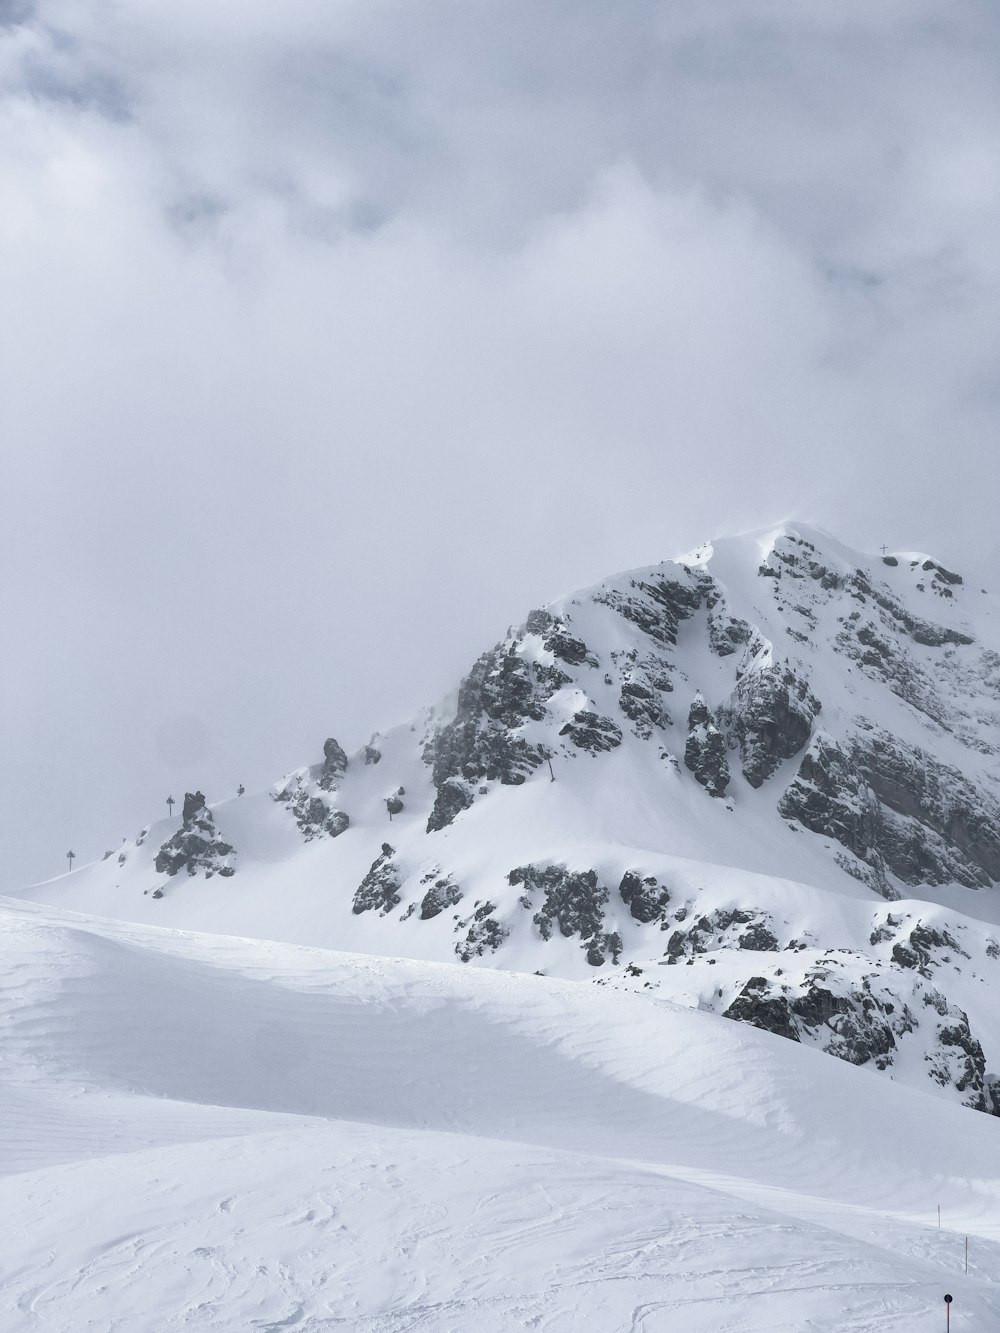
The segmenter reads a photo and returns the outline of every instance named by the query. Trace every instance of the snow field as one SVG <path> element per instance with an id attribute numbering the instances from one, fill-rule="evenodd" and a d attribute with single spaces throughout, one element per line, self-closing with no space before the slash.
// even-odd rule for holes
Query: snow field
<path id="1" fill-rule="evenodd" d="M 0 1205 L 5 1237 L 0 1330 L 319 1329 L 648 1333 L 670 1330 L 931 1330 L 940 1327 L 943 1290 L 955 1294 L 953 1328 L 986 1329 L 1000 1318 L 1000 1124 L 755 1030 L 663 1001 L 531 976 L 360 956 L 112 922 L 6 900 L 0 910 L 3 1136 Z M 961 1273 L 963 1234 L 972 1236 L 970 1276 Z M 937 1202 L 944 1204 L 946 1229 L 933 1225 Z"/>

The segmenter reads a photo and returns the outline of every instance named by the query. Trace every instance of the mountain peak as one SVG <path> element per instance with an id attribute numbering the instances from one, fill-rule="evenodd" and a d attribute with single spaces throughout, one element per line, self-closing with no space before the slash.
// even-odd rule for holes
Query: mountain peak
<path id="1" fill-rule="evenodd" d="M 536 610 L 480 655 L 448 698 L 350 756 L 330 737 L 316 761 L 283 779 L 272 792 L 195 811 L 213 856 L 180 858 L 176 830 L 155 826 L 125 854 L 34 892 L 37 897 L 162 923 L 583 978 L 660 993 L 901 1076 L 932 1082 L 971 1106 L 994 1107 L 990 1068 L 1000 1068 L 1000 1031 L 968 980 L 995 966 L 1000 944 L 978 918 L 1000 919 L 1000 739 L 997 729 L 1000 655 L 995 624 L 955 571 L 913 553 L 861 554 L 811 524 L 782 524 L 705 543 L 683 558 L 622 573 Z"/>

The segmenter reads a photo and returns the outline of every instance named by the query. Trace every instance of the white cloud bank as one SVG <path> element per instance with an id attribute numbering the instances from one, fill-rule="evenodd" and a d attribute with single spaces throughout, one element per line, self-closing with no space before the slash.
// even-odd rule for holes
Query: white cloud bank
<path id="1" fill-rule="evenodd" d="M 923 545 L 976 572 L 996 565 L 1000 183 L 1000 16 L 991 4 L 731 3 L 452 2 L 259 4 L 0 0 L 0 509 L 6 554 L 1 590 L 5 630 L 0 797 L 14 833 L 0 877 L 8 885 L 60 868 L 64 842 L 92 855 L 153 812 L 168 789 L 201 783 L 211 795 L 311 758 L 328 729 L 351 740 L 447 688 L 470 656 L 531 605 L 622 566 L 668 556 L 719 530 L 794 512 L 814 517 L 861 544 Z"/>

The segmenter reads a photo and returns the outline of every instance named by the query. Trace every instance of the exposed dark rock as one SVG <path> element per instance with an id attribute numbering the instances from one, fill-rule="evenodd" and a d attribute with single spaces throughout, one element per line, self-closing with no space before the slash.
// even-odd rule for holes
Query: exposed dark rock
<path id="1" fill-rule="evenodd" d="M 438 877 L 425 893 L 420 905 L 420 920 L 427 920 L 437 916 L 448 907 L 458 903 L 463 897 L 462 891 L 452 880 L 450 876 Z"/>
<path id="2" fill-rule="evenodd" d="M 510 931 L 494 917 L 496 905 L 488 900 L 483 902 L 477 901 L 472 916 L 458 923 L 456 929 L 467 931 L 465 938 L 456 943 L 455 951 L 461 962 L 469 962 L 473 956 L 481 956 L 488 951 L 495 952 L 502 944 Z"/>
<path id="3" fill-rule="evenodd" d="M 955 875 L 955 864 L 940 869 L 933 857 L 914 870 L 921 878 L 905 878 L 906 883 L 939 883 L 954 878 L 970 886 L 985 886 L 1000 879 L 1000 803 L 975 786 L 957 769 L 941 763 L 928 753 L 874 728 L 858 740 L 854 756 L 859 769 L 883 805 L 898 814 L 915 820 L 939 836 L 955 854 L 964 875 Z"/>
<path id="4" fill-rule="evenodd" d="M 613 749 L 619 746 L 622 740 L 622 732 L 615 722 L 610 719 L 582 709 L 573 718 L 561 728 L 559 734 L 568 736 L 574 745 L 593 754 Z"/>
<path id="5" fill-rule="evenodd" d="M 783 761 L 796 755 L 809 741 L 813 720 L 820 710 L 820 704 L 808 687 L 808 682 L 789 667 L 776 664 L 769 667 L 758 667 L 746 673 L 738 682 L 735 706 L 727 715 L 739 742 L 743 774 L 752 787 L 759 788 Z"/>
<path id="6" fill-rule="evenodd" d="M 724 1012 L 724 1017 L 743 1022 L 793 1041 L 799 1040 L 797 1027 L 793 1019 L 789 1001 L 785 995 L 773 992 L 770 982 L 766 977 L 751 977 L 739 994 Z"/>
<path id="7" fill-rule="evenodd" d="M 670 899 L 668 890 L 653 877 L 642 878 L 630 870 L 624 874 L 619 886 L 619 893 L 634 919 L 644 925 L 663 918 Z"/>
<path id="8" fill-rule="evenodd" d="M 699 693 L 691 705 L 688 721 L 688 732 L 684 757 L 686 767 L 693 773 L 697 781 L 714 797 L 723 797 L 731 779 L 723 738 L 715 724 L 705 702 Z"/>
<path id="9" fill-rule="evenodd" d="M 925 572 L 934 571 L 934 578 L 939 579 L 946 584 L 953 585 L 959 585 L 963 584 L 963 579 L 961 575 L 948 570 L 939 564 L 929 559 L 923 563 L 921 567 Z"/>
<path id="10" fill-rule="evenodd" d="M 544 893 L 543 903 L 532 919 L 545 940 L 551 939 L 553 924 L 557 924 L 561 935 L 568 937 L 576 935 L 587 942 L 603 932 L 604 910 L 609 898 L 608 890 L 599 883 L 595 870 L 571 872 L 561 865 L 524 865 L 508 873 L 508 882 L 513 885 L 524 884 L 528 896 L 540 891 Z"/>
<path id="11" fill-rule="evenodd" d="M 354 895 L 352 913 L 359 915 L 366 911 L 377 910 L 384 916 L 400 902 L 400 890 L 402 882 L 402 875 L 394 859 L 395 849 L 387 843 L 383 843 L 380 854 L 373 862 Z"/>
<path id="12" fill-rule="evenodd" d="M 874 993 L 868 977 L 854 984 L 838 979 L 831 985 L 824 984 L 828 979 L 826 972 L 817 972 L 795 987 L 777 988 L 764 977 L 753 977 L 725 1011 L 724 1016 L 747 1023 L 795 1041 L 810 1040 L 832 1055 L 856 1065 L 872 1062 L 881 1070 L 890 1066 L 899 1034 L 913 1029 L 913 1020 L 905 1005 L 889 1002 Z"/>
<path id="13" fill-rule="evenodd" d="M 194 793 L 186 792 L 184 797 L 182 811 L 182 823 L 187 824 L 197 815 L 199 811 L 207 809 L 205 797 L 200 790 Z"/>
<path id="14" fill-rule="evenodd" d="M 595 600 L 610 606 L 626 619 L 635 624 L 657 642 L 664 645 L 676 645 L 679 622 L 693 615 L 703 603 L 703 589 L 662 576 L 647 582 L 634 580 L 630 582 L 631 592 L 626 593 L 618 589 L 609 589 L 595 595 Z"/>
<path id="15" fill-rule="evenodd" d="M 528 613 L 524 628 L 525 633 L 545 637 L 556 623 L 555 617 L 548 611 L 544 609 L 535 609 Z"/>
<path id="16" fill-rule="evenodd" d="M 605 963 L 607 954 L 611 954 L 613 964 L 618 964 L 623 946 L 621 937 L 616 931 L 596 938 L 587 947 L 586 954 L 587 960 L 592 966 L 599 967 Z"/>
<path id="17" fill-rule="evenodd" d="M 333 791 L 337 789 L 348 767 L 348 757 L 335 738 L 326 739 L 324 746 L 324 761 L 318 781 L 319 787 L 325 791 Z"/>
<path id="18" fill-rule="evenodd" d="M 670 720 L 663 708 L 658 690 L 635 679 L 629 679 L 622 682 L 619 697 L 619 706 L 622 712 L 634 725 L 633 729 L 640 738 L 647 739 L 651 736 L 654 730 L 661 730 L 670 725 Z"/>
<path id="19" fill-rule="evenodd" d="M 727 614 L 719 615 L 712 613 L 708 618 L 709 647 L 719 658 L 731 655 L 750 642 L 755 632 L 748 622 Z"/>
<path id="20" fill-rule="evenodd" d="M 785 818 L 798 821 L 813 832 L 835 839 L 862 860 L 867 860 L 874 850 L 879 822 L 878 802 L 868 785 L 859 774 L 851 758 L 826 732 L 816 732 L 801 762 L 797 775 L 779 801 L 779 813 Z"/>
<path id="21" fill-rule="evenodd" d="M 190 877 L 202 870 L 209 879 L 216 873 L 223 877 L 230 877 L 236 872 L 233 862 L 234 848 L 219 836 L 211 813 L 201 792 L 185 793 L 182 812 L 182 827 L 159 848 L 154 863 L 156 871 L 173 876 L 185 869 Z"/>
<path id="22" fill-rule="evenodd" d="M 772 928 L 773 923 L 768 915 L 747 909 L 718 909 L 699 917 L 686 929 L 676 929 L 669 938 L 666 951 L 667 962 L 671 963 L 722 948 L 734 948 L 763 951 L 775 951 L 778 947 L 778 940 Z M 675 923 L 683 921 L 686 917 L 680 911 L 674 914 Z"/>
<path id="23" fill-rule="evenodd" d="M 963 1101 L 969 1108 L 993 1114 L 997 1113 L 994 1084 L 985 1074 L 985 1059 L 980 1042 L 972 1034 L 967 1014 L 957 1006 L 949 1004 L 939 992 L 924 993 L 923 1001 L 945 1020 L 937 1025 L 936 1043 L 926 1055 L 930 1077 L 943 1087 L 953 1086 L 964 1094 Z"/>
<path id="24" fill-rule="evenodd" d="M 473 805 L 474 793 L 472 785 L 461 777 L 453 776 L 443 780 L 439 786 L 432 811 L 427 826 L 427 831 L 432 832 L 450 825 L 459 813 Z"/>
<path id="25" fill-rule="evenodd" d="M 559 660 L 570 665 L 586 665 L 594 667 L 598 666 L 598 660 L 583 641 L 572 636 L 562 622 L 556 622 L 554 629 L 544 641 L 544 647 L 552 653 Z"/>
<path id="26" fill-rule="evenodd" d="M 923 976 L 930 977 L 932 967 L 938 966 L 944 961 L 953 961 L 955 957 L 969 958 L 969 954 L 962 950 L 948 929 L 939 930 L 919 921 L 911 930 L 906 940 L 897 942 L 892 949 L 892 958 L 899 966 L 918 970 Z"/>
<path id="27" fill-rule="evenodd" d="M 539 673 L 517 653 L 514 643 L 483 653 L 460 687 L 455 719 L 439 730 L 425 749 L 424 760 L 433 765 L 433 780 L 438 793 L 427 826 L 428 833 L 448 826 L 459 812 L 473 803 L 475 788 L 484 779 L 517 786 L 549 756 L 543 746 L 530 744 L 516 732 L 528 721 L 539 721 L 546 715 L 545 702 L 555 687 L 550 673 Z"/>
<path id="28" fill-rule="evenodd" d="M 873 728 L 856 736 L 848 753 L 823 733 L 818 733 L 801 763 L 798 775 L 779 801 L 779 813 L 839 842 L 864 861 L 886 866 L 905 884 L 960 882 L 970 887 L 983 887 L 1000 878 L 1000 804 L 972 785 L 958 770 L 942 764 L 927 753 Z"/>
<path id="29" fill-rule="evenodd" d="M 755 921 L 749 925 L 747 930 L 738 938 L 737 942 L 739 949 L 765 952 L 773 952 L 778 950 L 778 939 L 771 929 L 766 926 L 760 921 Z"/>
<path id="30" fill-rule="evenodd" d="M 310 789 L 307 770 L 299 770 L 274 790 L 274 799 L 288 807 L 306 841 L 310 841 L 319 836 L 337 837 L 350 826 L 349 815 L 334 806 L 332 793 Z"/>

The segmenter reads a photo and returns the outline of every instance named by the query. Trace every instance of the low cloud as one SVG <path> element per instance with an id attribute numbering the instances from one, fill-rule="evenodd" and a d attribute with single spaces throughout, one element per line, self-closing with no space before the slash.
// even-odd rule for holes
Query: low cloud
<path id="1" fill-rule="evenodd" d="M 7 884 L 42 873 L 52 841 L 98 845 L 116 816 L 140 824 L 168 785 L 261 783 L 311 756 L 329 729 L 352 741 L 448 688 L 471 655 L 534 604 L 619 567 L 668 556 L 715 532 L 793 512 L 813 517 L 858 543 L 932 546 L 947 563 L 988 569 L 999 553 L 994 517 L 1000 203 L 999 25 L 990 6 L 818 4 L 633 4 L 324 4 L 65 3 L 0 6 L 0 294 L 4 315 L 0 510 L 13 559 L 2 593 L 16 648 L 4 664 L 5 805 L 18 829 Z M 211 739 L 199 772 L 171 771 L 156 740 L 176 717 L 194 719 Z"/>

